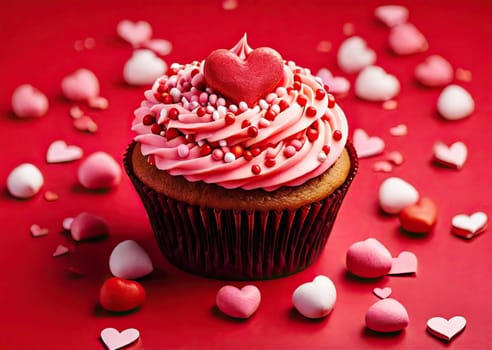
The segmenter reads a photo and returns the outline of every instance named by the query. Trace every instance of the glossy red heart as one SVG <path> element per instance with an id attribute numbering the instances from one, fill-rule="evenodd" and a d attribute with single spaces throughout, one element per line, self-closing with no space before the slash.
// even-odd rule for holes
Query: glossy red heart
<path id="1" fill-rule="evenodd" d="M 117 312 L 130 311 L 142 305 L 146 299 L 146 293 L 142 285 L 136 281 L 132 281 L 117 277 L 112 277 L 105 281 L 100 290 L 99 301 L 102 307 L 107 310 Z"/>
<path id="2" fill-rule="evenodd" d="M 426 233 L 430 231 L 434 225 L 437 219 L 437 207 L 433 200 L 426 197 L 422 197 L 416 204 L 408 206 L 401 210 L 399 217 L 401 226 L 404 230 L 415 233 Z"/>
<path id="3" fill-rule="evenodd" d="M 221 49 L 213 51 L 206 59 L 204 67 L 204 75 L 208 86 L 215 91 L 237 103 L 244 101 L 250 106 L 275 88 L 283 76 L 283 60 L 278 52 L 269 48 L 264 47 L 253 50 L 244 60 L 229 50 Z"/>

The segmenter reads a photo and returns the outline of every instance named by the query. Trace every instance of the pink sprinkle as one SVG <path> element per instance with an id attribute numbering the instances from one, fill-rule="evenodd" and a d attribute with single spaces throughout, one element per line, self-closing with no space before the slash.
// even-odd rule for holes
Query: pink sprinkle
<path id="1" fill-rule="evenodd" d="M 271 148 L 269 148 L 266 153 L 265 156 L 267 158 L 274 158 L 276 157 L 278 153 L 275 149 Z"/>
<path id="2" fill-rule="evenodd" d="M 204 75 L 202 73 L 198 73 L 192 78 L 191 82 L 192 86 L 196 87 L 202 84 L 202 83 L 204 79 Z"/>
<path id="3" fill-rule="evenodd" d="M 82 51 L 84 49 L 84 45 L 82 41 L 83 40 L 76 40 L 74 43 L 74 49 L 77 51 Z"/>
<path id="4" fill-rule="evenodd" d="M 77 119 L 83 116 L 84 114 L 84 113 L 81 108 L 77 105 L 73 105 L 72 107 L 71 105 L 69 112 L 70 116 L 74 119 Z"/>
<path id="5" fill-rule="evenodd" d="M 217 161 L 222 160 L 224 156 L 224 152 L 223 151 L 219 149 L 215 149 L 212 154 L 212 158 Z"/>
<path id="6" fill-rule="evenodd" d="M 45 200 L 50 202 L 51 201 L 55 201 L 60 197 L 55 192 L 47 190 L 44 194 L 44 198 Z"/>
<path id="7" fill-rule="evenodd" d="M 86 38 L 85 37 L 83 44 L 86 49 L 90 49 L 94 48 L 96 43 L 94 38 L 90 37 Z"/>
<path id="8" fill-rule="evenodd" d="M 209 97 L 207 93 L 206 92 L 202 92 L 199 97 L 199 100 L 200 104 L 206 104 L 208 101 Z"/>
<path id="9" fill-rule="evenodd" d="M 180 158 L 186 158 L 189 154 L 189 147 L 184 144 L 180 144 L 177 148 L 177 152 Z"/>
<path id="10" fill-rule="evenodd" d="M 387 161 L 383 160 L 384 161 L 375 161 L 377 162 L 373 163 L 372 170 L 376 172 L 383 172 L 388 173 L 392 171 L 393 169 L 393 167 L 391 163 Z"/>
<path id="11" fill-rule="evenodd" d="M 90 108 L 102 110 L 106 110 L 109 106 L 109 101 L 105 98 L 100 96 L 98 97 L 93 97 L 88 100 L 88 104 Z"/>
<path id="12" fill-rule="evenodd" d="M 98 127 L 96 123 L 88 116 L 84 115 L 84 116 L 74 120 L 73 124 L 76 130 L 87 132 L 94 133 L 97 131 Z"/>
<path id="13" fill-rule="evenodd" d="M 228 146 L 227 143 L 227 141 L 225 140 L 221 140 L 219 141 L 219 145 L 220 147 L 224 147 Z"/>
<path id="14" fill-rule="evenodd" d="M 404 159 L 403 155 L 398 151 L 392 151 L 386 155 L 386 159 L 395 165 L 400 165 L 403 163 Z"/>
<path id="15" fill-rule="evenodd" d="M 461 80 L 459 81 L 470 82 L 472 79 L 472 72 L 468 70 L 461 68 L 457 68 L 456 73 L 456 79 Z"/>
<path id="16" fill-rule="evenodd" d="M 382 108 L 386 110 L 393 110 L 397 109 L 398 105 L 398 102 L 395 100 L 387 100 L 382 103 Z"/>
<path id="17" fill-rule="evenodd" d="M 330 52 L 332 48 L 332 46 L 331 42 L 326 40 L 323 40 L 319 42 L 317 46 L 317 51 L 320 52 Z"/>
<path id="18" fill-rule="evenodd" d="M 299 151 L 302 147 L 303 144 L 301 140 L 295 139 L 291 141 L 290 145 L 291 145 L 297 150 L 295 151 Z"/>
<path id="19" fill-rule="evenodd" d="M 289 158 L 296 154 L 297 150 L 296 149 L 293 145 L 290 145 L 285 148 L 283 153 L 286 158 Z"/>
<path id="20" fill-rule="evenodd" d="M 209 103 L 213 105 L 216 105 L 217 104 L 218 96 L 216 94 L 213 94 L 209 95 Z"/>
<path id="21" fill-rule="evenodd" d="M 344 34 L 344 35 L 349 36 L 353 35 L 355 33 L 354 24 L 349 22 L 343 24 L 343 28 L 342 30 Z"/>
<path id="22" fill-rule="evenodd" d="M 225 99 L 221 97 L 222 98 L 218 98 L 216 103 L 218 107 L 219 106 L 224 106 L 226 105 L 226 101 Z"/>

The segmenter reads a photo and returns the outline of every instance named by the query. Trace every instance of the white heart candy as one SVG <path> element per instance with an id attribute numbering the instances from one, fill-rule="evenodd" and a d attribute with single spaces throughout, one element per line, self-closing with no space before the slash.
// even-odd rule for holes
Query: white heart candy
<path id="1" fill-rule="evenodd" d="M 357 77 L 355 83 L 355 93 L 359 98 L 371 101 L 383 101 L 390 100 L 398 94 L 400 89 L 400 83 L 396 77 L 385 72 L 383 68 L 376 66 L 368 66 L 361 71 Z"/>
<path id="2" fill-rule="evenodd" d="M 298 312 L 308 318 L 320 318 L 329 314 L 333 309 L 336 299 L 336 288 L 332 281 L 327 276 L 319 275 L 311 282 L 305 283 L 299 286 L 294 292 L 292 298 L 293 303 Z"/>
<path id="3" fill-rule="evenodd" d="M 153 264 L 147 252 L 136 242 L 132 240 L 127 240 L 118 244 L 113 250 L 109 259 L 109 267 L 112 274 L 117 277 L 128 279 L 136 279 L 150 274 L 153 270 Z"/>
<path id="4" fill-rule="evenodd" d="M 389 214 L 397 214 L 404 208 L 417 202 L 419 198 L 419 193 L 412 185 L 400 178 L 396 177 L 390 177 L 382 182 L 380 186 L 378 195 L 380 207 L 381 207 L 383 211 Z"/>
<path id="5" fill-rule="evenodd" d="M 139 50 L 135 50 L 132 57 L 125 64 L 123 72 L 124 80 L 131 85 L 151 85 L 156 79 L 164 74 L 167 69 L 167 64 L 157 56 L 150 50 L 141 49 Z"/>
<path id="6" fill-rule="evenodd" d="M 437 104 L 437 110 L 445 119 L 450 120 L 457 120 L 462 119 L 470 115 L 474 110 L 475 106 L 474 101 L 471 95 L 463 88 L 457 85 L 452 84 L 446 87 L 441 93 L 438 99 Z"/>
<path id="7" fill-rule="evenodd" d="M 10 194 L 15 197 L 20 198 L 29 198 L 37 194 L 43 185 L 44 181 L 43 176 L 41 172 L 35 165 L 28 163 L 23 163 L 12 170 L 8 176 L 7 181 L 7 188 Z"/>
<path id="8" fill-rule="evenodd" d="M 83 156 L 83 151 L 80 147 L 73 145 L 67 145 L 65 141 L 57 140 L 52 143 L 49 147 L 47 152 L 46 161 L 49 163 L 54 163 L 67 162 L 79 159 Z"/>
<path id="9" fill-rule="evenodd" d="M 409 16 L 409 12 L 407 8 L 403 6 L 397 5 L 382 5 L 384 6 L 379 6 L 375 9 L 374 13 L 377 18 L 389 27 L 392 27 L 396 25 L 401 24 L 406 22 Z"/>
<path id="10" fill-rule="evenodd" d="M 354 36 L 347 39 L 340 45 L 337 56 L 338 64 L 343 71 L 347 73 L 354 73 L 359 71 L 363 68 L 374 63 L 376 59 L 376 55 L 374 51 L 367 47 L 365 40 L 358 36 Z"/>
<path id="11" fill-rule="evenodd" d="M 453 233 L 466 238 L 471 238 L 484 231 L 487 227 L 488 221 L 488 217 L 486 213 L 482 212 L 477 212 L 469 216 L 465 214 L 460 214 L 453 217 L 452 220 Z"/>
<path id="12" fill-rule="evenodd" d="M 459 169 L 463 166 L 467 158 L 467 148 L 465 144 L 461 142 L 455 142 L 449 147 L 445 144 L 441 142 L 435 142 L 433 149 L 434 157 L 439 163 Z"/>
<path id="13" fill-rule="evenodd" d="M 140 336 L 139 330 L 132 328 L 126 329 L 121 332 L 113 328 L 106 328 L 101 331 L 100 336 L 102 340 L 109 350 L 114 350 L 119 349 L 128 345 L 136 341 Z"/>

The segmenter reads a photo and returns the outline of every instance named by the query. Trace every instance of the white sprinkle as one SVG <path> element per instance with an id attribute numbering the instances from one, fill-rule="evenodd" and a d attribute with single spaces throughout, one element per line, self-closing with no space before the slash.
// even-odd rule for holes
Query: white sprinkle
<path id="1" fill-rule="evenodd" d="M 269 93 L 266 97 L 266 102 L 270 103 L 270 104 L 278 97 L 276 93 Z"/>
<path id="2" fill-rule="evenodd" d="M 311 76 L 311 72 L 309 68 L 304 68 L 303 72 L 304 74 L 309 76 L 310 74 Z"/>
<path id="3" fill-rule="evenodd" d="M 165 132 L 163 129 L 159 134 L 160 136 L 165 137 Z"/>
<path id="4" fill-rule="evenodd" d="M 227 141 L 225 140 L 220 140 L 219 142 L 219 146 L 222 147 L 226 147 L 227 145 Z"/>
<path id="5" fill-rule="evenodd" d="M 165 118 L 166 119 L 168 112 L 169 111 L 165 108 L 162 108 L 159 115 L 159 119 L 158 119 L 157 123 L 160 124 L 164 123 Z"/>
<path id="6" fill-rule="evenodd" d="M 169 89 L 169 87 L 171 88 L 176 86 L 177 80 L 177 76 L 173 76 L 171 77 L 167 80 L 166 85 Z"/>
<path id="7" fill-rule="evenodd" d="M 180 144 L 177 148 L 177 152 L 180 158 L 186 158 L 189 154 L 189 148 L 184 144 Z"/>
<path id="8" fill-rule="evenodd" d="M 241 101 L 239 104 L 239 109 L 244 112 L 244 111 L 248 110 L 248 105 L 245 101 Z"/>
<path id="9" fill-rule="evenodd" d="M 207 113 L 212 114 L 215 110 L 216 109 L 212 106 L 210 105 L 209 104 L 206 108 Z"/>
<path id="10" fill-rule="evenodd" d="M 271 110 L 274 112 L 278 114 L 279 112 L 280 114 L 280 110 L 281 110 L 279 105 L 278 104 L 274 104 L 271 106 Z"/>
<path id="11" fill-rule="evenodd" d="M 194 101 L 198 102 L 198 96 L 196 95 L 191 95 L 191 97 L 189 98 L 191 102 L 195 102 Z"/>
<path id="12" fill-rule="evenodd" d="M 318 76 L 316 76 L 315 79 L 316 83 L 317 82 L 321 85 L 323 85 L 323 80 Z"/>
<path id="13" fill-rule="evenodd" d="M 226 105 L 226 101 L 225 99 L 221 97 L 222 98 L 218 98 L 217 103 L 218 106 L 224 106 Z"/>
<path id="14" fill-rule="evenodd" d="M 279 97 L 285 96 L 287 93 L 287 91 L 285 87 L 279 87 L 276 89 L 276 93 L 278 96 Z"/>
<path id="15" fill-rule="evenodd" d="M 220 115 L 219 111 L 216 110 L 212 112 L 212 118 L 213 120 L 217 120 L 220 119 Z"/>
<path id="16" fill-rule="evenodd" d="M 255 113 L 259 113 L 260 112 L 260 108 L 257 104 L 255 107 L 253 107 L 252 111 Z"/>
<path id="17" fill-rule="evenodd" d="M 264 118 L 260 118 L 259 123 L 258 123 L 260 127 L 268 127 L 271 123 L 270 121 Z"/>
<path id="18" fill-rule="evenodd" d="M 217 108 L 217 110 L 220 114 L 221 117 L 225 115 L 228 111 L 226 107 L 222 105 L 219 105 Z"/>
<path id="19" fill-rule="evenodd" d="M 320 162 L 324 162 L 327 158 L 327 156 L 322 150 L 318 155 L 318 159 Z"/>
<path id="20" fill-rule="evenodd" d="M 295 62 L 291 60 L 287 62 L 287 65 L 292 68 L 295 68 L 296 66 Z"/>
<path id="21" fill-rule="evenodd" d="M 225 153 L 224 158 L 224 162 L 229 163 L 230 163 L 237 159 L 236 158 L 234 154 L 230 152 L 226 152 L 228 153 Z"/>
<path id="22" fill-rule="evenodd" d="M 180 68 L 180 64 L 175 62 L 176 63 L 172 63 L 170 67 L 172 69 L 178 69 Z"/>
<path id="23" fill-rule="evenodd" d="M 209 94 L 212 94 L 213 93 L 212 89 L 211 89 L 207 87 L 205 91 Z"/>
<path id="24" fill-rule="evenodd" d="M 204 145 L 205 144 L 205 140 L 197 140 L 196 142 L 199 147 L 200 145 L 200 147 Z"/>
<path id="25" fill-rule="evenodd" d="M 261 98 L 258 102 L 259 105 L 261 109 L 265 110 L 268 109 L 269 105 L 266 100 L 262 99 Z"/>
<path id="26" fill-rule="evenodd" d="M 231 104 L 229 107 L 229 111 L 233 113 L 236 113 L 238 111 L 238 107 L 234 104 Z"/>

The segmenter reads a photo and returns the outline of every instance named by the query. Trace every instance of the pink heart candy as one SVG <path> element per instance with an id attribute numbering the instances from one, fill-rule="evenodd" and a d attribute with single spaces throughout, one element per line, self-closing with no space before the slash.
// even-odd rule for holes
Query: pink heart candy
<path id="1" fill-rule="evenodd" d="M 99 83 L 98 79 L 92 71 L 82 68 L 69 75 L 63 78 L 61 85 L 62 91 L 65 97 L 71 100 L 76 101 L 87 101 L 92 98 L 99 97 Z"/>
<path id="2" fill-rule="evenodd" d="M 299 313 L 308 318 L 314 319 L 324 317 L 331 313 L 334 307 L 336 300 L 336 288 L 332 281 L 327 276 L 320 275 L 315 277 L 312 282 L 305 283 L 296 288 L 292 296 L 292 299 L 294 306 Z"/>
<path id="3" fill-rule="evenodd" d="M 428 49 L 428 45 L 427 41 L 425 37 L 413 24 L 409 23 L 404 23 L 395 26 L 390 30 L 389 39 L 389 45 L 393 51 L 397 54 L 402 55 L 407 55 L 425 51 Z"/>
<path id="4" fill-rule="evenodd" d="M 52 255 L 53 257 L 57 257 L 63 255 L 68 254 L 70 250 L 69 249 L 69 248 L 64 245 L 61 244 L 57 246 L 53 254 Z"/>
<path id="5" fill-rule="evenodd" d="M 348 249 L 346 255 L 346 265 L 348 270 L 354 275 L 365 278 L 376 278 L 384 276 L 390 271 L 392 264 L 392 258 L 391 254 L 385 246 L 377 240 L 373 238 L 370 238 L 363 241 L 353 243 Z"/>
<path id="6" fill-rule="evenodd" d="M 403 305 L 394 299 L 389 298 L 376 301 L 367 311 L 365 317 L 365 321 L 367 328 L 377 332 L 385 332 L 383 333 L 400 331 L 406 328 L 409 322 L 409 317 L 407 311 Z"/>
<path id="7" fill-rule="evenodd" d="M 390 287 L 380 288 L 377 287 L 373 289 L 374 296 L 375 295 L 381 299 L 385 299 L 389 297 L 392 293 L 392 289 Z"/>
<path id="8" fill-rule="evenodd" d="M 57 140 L 52 143 L 49 147 L 47 152 L 46 161 L 49 163 L 56 163 L 67 162 L 79 159 L 83 156 L 83 151 L 80 147 L 72 145 L 67 145 L 65 141 Z"/>
<path id="9" fill-rule="evenodd" d="M 48 229 L 45 228 L 41 228 L 38 224 L 32 224 L 30 227 L 30 231 L 32 236 L 35 237 L 39 237 L 44 236 L 48 234 Z"/>
<path id="10" fill-rule="evenodd" d="M 29 84 L 23 84 L 16 88 L 13 93 L 11 102 L 13 111 L 16 116 L 22 118 L 34 118 L 43 116 L 47 113 L 49 105 L 48 99 L 41 91 Z"/>
<path id="11" fill-rule="evenodd" d="M 439 163 L 443 165 L 457 169 L 462 168 L 467 158 L 467 148 L 465 144 L 461 142 L 455 142 L 449 147 L 445 144 L 441 142 L 436 142 L 433 147 L 434 159 Z"/>
<path id="12" fill-rule="evenodd" d="M 162 56 L 170 54 L 172 50 L 172 44 L 168 40 L 162 39 L 154 39 L 145 43 L 144 46 L 145 48 L 149 49 Z"/>
<path id="13" fill-rule="evenodd" d="M 349 91 L 350 87 L 350 82 L 346 78 L 342 77 L 337 77 L 333 76 L 331 72 L 327 68 L 323 68 L 318 71 L 317 76 L 322 79 L 323 84 L 328 85 L 330 93 L 341 95 L 345 94 Z"/>
<path id="14" fill-rule="evenodd" d="M 383 140 L 379 137 L 375 136 L 371 136 L 371 137 L 367 134 L 365 130 L 359 128 L 354 130 L 353 137 L 353 143 L 356 150 L 359 158 L 369 157 L 383 152 L 385 145 Z"/>
<path id="15" fill-rule="evenodd" d="M 378 6 L 375 10 L 374 14 L 378 19 L 389 27 L 393 27 L 399 24 L 405 23 L 407 20 L 409 15 L 409 11 L 406 7 L 398 5 L 386 5 L 382 6 Z"/>
<path id="16" fill-rule="evenodd" d="M 253 285 L 247 285 L 240 289 L 230 285 L 226 285 L 219 290 L 216 296 L 216 304 L 219 310 L 229 316 L 242 319 L 249 318 L 258 309 L 261 299 L 261 294 L 258 288 Z"/>
<path id="17" fill-rule="evenodd" d="M 407 251 L 402 251 L 398 256 L 393 258 L 391 268 L 387 275 L 413 274 L 417 272 L 418 262 L 416 255 L 414 253 Z"/>
<path id="18" fill-rule="evenodd" d="M 470 215 L 463 214 L 455 215 L 452 219 L 452 231 L 454 234 L 464 238 L 470 239 L 483 232 L 487 229 L 488 225 L 488 217 L 486 213 L 478 211 Z"/>
<path id="19" fill-rule="evenodd" d="M 415 70 L 415 76 L 418 81 L 425 86 L 434 87 L 444 86 L 452 82 L 454 74 L 453 69 L 451 65 L 447 60 L 442 57 L 438 55 L 431 55 L 422 63 L 417 66 Z"/>
<path id="20" fill-rule="evenodd" d="M 106 222 L 103 218 L 86 212 L 82 212 L 73 219 L 69 226 L 71 233 L 72 238 L 76 241 L 80 241 L 85 240 L 103 237 L 109 234 L 109 230 L 108 226 Z"/>
<path id="21" fill-rule="evenodd" d="M 144 21 L 133 22 L 129 20 L 123 20 L 118 23 L 116 30 L 118 34 L 121 38 L 129 43 L 134 47 L 140 46 L 150 40 L 152 36 L 152 27 L 148 22 Z"/>
<path id="22" fill-rule="evenodd" d="M 78 180 L 83 187 L 93 190 L 98 189 L 108 189 L 117 185 L 120 183 L 122 175 L 121 167 L 109 154 L 100 151 L 92 154 L 83 160 L 78 170 Z"/>
<path id="23" fill-rule="evenodd" d="M 92 133 L 96 132 L 98 128 L 97 124 L 94 122 L 92 118 L 86 115 L 84 115 L 76 119 L 74 119 L 73 124 L 74 128 L 80 131 Z"/>
<path id="24" fill-rule="evenodd" d="M 113 328 L 106 328 L 101 331 L 100 336 L 102 340 L 109 350 L 116 350 L 127 346 L 135 342 L 140 336 L 139 330 L 132 328 L 126 329 L 121 332 Z"/>
<path id="25" fill-rule="evenodd" d="M 455 316 L 448 320 L 442 317 L 436 317 L 430 318 L 427 322 L 427 330 L 435 336 L 449 341 L 464 329 L 467 323 L 465 318 L 461 316 Z"/>
<path id="26" fill-rule="evenodd" d="M 132 240 L 127 240 L 118 244 L 113 250 L 109 259 L 109 267 L 111 272 L 114 276 L 126 279 L 137 279 L 150 274 L 153 270 L 153 264 L 147 252 L 136 242 Z"/>

